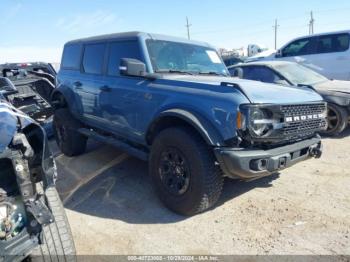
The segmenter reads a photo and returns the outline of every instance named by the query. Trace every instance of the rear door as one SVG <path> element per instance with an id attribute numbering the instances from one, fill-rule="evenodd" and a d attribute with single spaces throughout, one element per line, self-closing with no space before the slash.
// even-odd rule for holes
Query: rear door
<path id="1" fill-rule="evenodd" d="M 81 101 L 83 109 L 83 116 L 89 123 L 93 124 L 103 121 L 101 113 L 99 110 L 99 95 L 105 84 L 104 83 L 104 60 L 106 52 L 106 43 L 93 43 L 84 45 L 84 48 L 81 66 L 81 76 L 79 80 L 74 83 L 74 87 Z"/>

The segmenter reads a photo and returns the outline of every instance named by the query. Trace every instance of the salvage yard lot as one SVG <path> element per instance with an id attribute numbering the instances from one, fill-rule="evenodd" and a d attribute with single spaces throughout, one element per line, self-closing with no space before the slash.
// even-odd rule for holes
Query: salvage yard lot
<path id="1" fill-rule="evenodd" d="M 137 254 L 298 254 L 350 254 L 350 130 L 346 131 L 343 137 L 323 140 L 324 154 L 320 160 L 314 159 L 301 163 L 273 176 L 247 183 L 230 180 L 226 180 L 223 194 L 218 204 L 211 210 L 193 217 L 188 218 L 179 216 L 167 210 L 160 202 L 152 189 L 148 175 L 146 163 L 120 152 L 115 148 L 90 141 L 87 153 L 75 158 L 69 158 L 62 155 L 53 141 L 51 143 L 58 166 L 58 189 L 62 197 L 73 233 L 78 254 L 116 254 L 120 255 Z"/>

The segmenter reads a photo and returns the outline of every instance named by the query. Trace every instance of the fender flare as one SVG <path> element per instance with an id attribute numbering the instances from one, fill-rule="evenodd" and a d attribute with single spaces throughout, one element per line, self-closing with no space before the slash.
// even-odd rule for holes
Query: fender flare
<path id="1" fill-rule="evenodd" d="M 198 113 L 191 112 L 183 109 L 173 108 L 175 109 L 169 109 L 162 112 L 157 116 L 155 120 L 153 120 L 147 131 L 147 139 L 153 130 L 161 121 L 167 117 L 175 117 L 185 122 L 191 126 L 198 131 L 198 132 L 207 143 L 208 145 L 217 146 L 224 146 L 225 142 L 218 130 L 214 127 L 215 126 Z"/>
<path id="2" fill-rule="evenodd" d="M 57 109 L 63 107 L 67 107 L 72 112 L 70 113 L 79 112 L 79 106 L 77 103 L 73 103 L 69 104 L 70 101 L 75 101 L 73 91 L 68 88 L 60 87 L 56 88 L 55 88 L 51 95 L 51 100 L 52 104 L 54 107 L 54 109 Z M 65 99 L 59 101 L 55 101 L 54 98 L 57 94 Z"/>
<path id="3" fill-rule="evenodd" d="M 323 99 L 326 101 L 326 102 L 335 104 L 339 106 L 346 106 L 344 107 L 350 106 L 349 102 L 349 98 L 347 97 L 342 97 L 339 95 L 326 94 L 322 94 Z"/>

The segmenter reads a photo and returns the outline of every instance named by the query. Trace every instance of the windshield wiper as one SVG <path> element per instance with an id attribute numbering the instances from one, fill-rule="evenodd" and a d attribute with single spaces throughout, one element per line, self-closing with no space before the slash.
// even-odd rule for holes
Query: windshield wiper
<path id="1" fill-rule="evenodd" d="M 213 72 L 215 71 L 210 71 L 208 72 L 198 72 L 198 74 L 205 75 L 210 75 L 223 76 L 227 77 L 228 75 L 223 73 Z"/>
<path id="2" fill-rule="evenodd" d="M 156 70 L 155 73 L 175 73 L 182 74 L 193 75 L 193 73 L 186 71 L 179 70 L 175 70 L 169 69 L 170 70 L 164 69 L 166 70 Z"/>

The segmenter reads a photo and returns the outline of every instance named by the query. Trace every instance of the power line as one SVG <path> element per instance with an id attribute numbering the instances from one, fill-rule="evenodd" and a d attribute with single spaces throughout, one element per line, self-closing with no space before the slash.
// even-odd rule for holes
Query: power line
<path id="1" fill-rule="evenodd" d="M 186 19 L 186 25 L 185 26 L 187 27 L 187 31 L 188 39 L 190 39 L 190 28 L 192 25 L 193 24 L 189 24 L 189 21 L 187 16 Z"/>
<path id="2" fill-rule="evenodd" d="M 211 34 L 228 32 L 234 30 L 238 30 L 242 28 L 241 26 L 237 26 L 235 27 L 230 27 L 223 29 L 216 29 L 193 32 L 192 33 L 193 35 L 206 34 Z M 315 10 L 311 13 L 315 14 L 327 12 L 330 13 L 339 11 L 350 10 L 350 7 L 345 7 L 343 8 L 331 9 Z M 305 12 L 304 15 L 301 15 L 289 17 L 283 17 L 278 19 L 279 22 L 284 21 L 291 20 L 295 20 L 303 18 L 305 18 L 305 14 L 310 14 Z M 262 20 L 261 22 L 249 24 L 245 26 L 246 28 L 251 27 L 260 27 L 266 24 L 270 23 L 269 20 Z M 315 20 L 314 20 L 313 25 L 314 27 L 314 24 Z M 294 26 L 289 26 L 290 28 Z"/>

